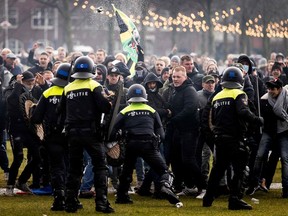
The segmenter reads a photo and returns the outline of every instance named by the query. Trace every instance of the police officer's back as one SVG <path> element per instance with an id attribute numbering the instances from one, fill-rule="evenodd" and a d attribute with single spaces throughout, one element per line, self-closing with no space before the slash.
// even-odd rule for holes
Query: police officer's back
<path id="1" fill-rule="evenodd" d="M 156 173 L 160 176 L 161 182 L 161 192 L 171 204 L 179 203 L 179 200 L 170 188 L 172 184 L 168 168 L 159 151 L 159 143 L 157 139 L 158 136 L 163 139 L 164 133 L 161 121 L 158 113 L 151 107 L 146 104 L 147 100 L 146 90 L 141 84 L 133 84 L 128 91 L 127 99 L 131 104 L 122 110 L 117 116 L 112 133 L 112 137 L 115 137 L 116 132 L 121 129 L 126 139 L 125 156 L 122 174 L 120 176 L 120 183 L 117 192 L 117 196 L 116 203 L 122 204 L 131 203 L 133 202 L 129 196 L 128 191 L 130 184 L 132 181 L 132 175 L 137 157 L 142 157 Z"/>
<path id="2" fill-rule="evenodd" d="M 65 192 L 64 194 L 66 179 L 66 172 L 67 144 L 67 140 L 62 132 L 64 127 L 64 123 L 60 116 L 56 115 L 56 110 L 65 87 L 68 83 L 71 66 L 69 63 L 61 63 L 57 69 L 56 73 L 55 78 L 51 80 L 52 86 L 43 93 L 34 111 L 30 120 L 33 123 L 38 124 L 42 123 L 44 128 L 45 139 L 44 144 L 46 150 L 48 154 L 50 168 L 51 178 L 51 184 L 53 189 L 54 201 L 51 207 L 51 211 L 59 211 L 64 210 L 65 204 Z"/>
<path id="3" fill-rule="evenodd" d="M 107 213 L 115 212 L 114 211 L 107 199 L 107 166 L 103 142 L 97 133 L 100 126 L 100 121 L 101 113 L 109 113 L 111 106 L 107 99 L 102 94 L 102 88 L 99 83 L 91 79 L 93 77 L 94 65 L 93 61 L 88 56 L 80 56 L 75 62 L 74 69 L 74 73 L 72 76 L 75 80 L 64 88 L 64 92 L 61 101 L 61 105 L 60 109 L 66 114 L 65 122 L 69 145 L 69 166 L 66 188 L 67 189 L 65 210 L 68 212 L 77 212 L 77 197 L 82 175 L 83 150 L 85 149 L 91 157 L 94 168 L 94 184 L 96 193 L 96 197 L 95 201 L 96 205 L 96 211 Z"/>
<path id="4" fill-rule="evenodd" d="M 243 78 L 241 70 L 236 67 L 228 67 L 223 74 L 223 78 L 221 83 L 223 90 L 216 94 L 212 100 L 212 121 L 213 127 L 212 129 L 215 136 L 216 154 L 216 162 L 213 167 L 210 176 L 206 193 L 203 199 L 203 207 L 210 207 L 213 202 L 217 186 L 225 171 L 230 164 L 232 164 L 234 173 L 233 179 L 231 184 L 229 202 L 228 208 L 231 210 L 237 210 L 244 209 L 251 210 L 252 206 L 239 198 L 241 194 L 241 189 L 240 187 L 242 182 L 244 170 L 248 161 L 249 154 L 248 147 L 245 143 L 245 137 L 247 130 L 247 123 L 256 124 L 261 126 L 263 122 L 263 118 L 258 117 L 249 110 L 248 103 L 248 98 L 245 92 L 241 90 L 243 87 Z"/>

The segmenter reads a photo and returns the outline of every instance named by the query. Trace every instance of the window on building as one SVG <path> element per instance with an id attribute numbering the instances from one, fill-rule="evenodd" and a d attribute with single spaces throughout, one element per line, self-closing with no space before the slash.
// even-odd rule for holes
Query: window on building
<path id="1" fill-rule="evenodd" d="M 17 28 L 18 26 L 19 21 L 19 17 L 18 8 L 9 8 L 8 16 L 9 18 L 9 23 L 12 25 L 8 28 Z"/>
<path id="2" fill-rule="evenodd" d="M 17 54 L 21 52 L 21 50 L 24 50 L 24 43 L 21 41 L 16 39 L 10 38 L 9 39 L 9 46 L 8 44 L 9 49 L 11 49 L 13 53 Z M 1 42 L 0 45 L 0 47 L 5 47 L 5 42 Z"/>
<path id="3" fill-rule="evenodd" d="M 31 23 L 31 27 L 34 29 L 53 29 L 54 25 L 54 12 L 53 8 L 34 8 L 36 9 L 32 9 L 32 13 L 31 18 L 32 16 Z"/>
<path id="4" fill-rule="evenodd" d="M 19 15 L 18 8 L 15 8 L 11 7 L 10 9 L 9 7 L 8 16 L 9 26 L 7 27 L 12 28 L 17 28 L 19 23 Z M 4 22 L 6 18 L 5 17 L 5 13 L 4 9 L 2 10 L 0 10 L 0 20 L 2 20 Z M 4 27 L 6 27 L 5 25 Z"/>

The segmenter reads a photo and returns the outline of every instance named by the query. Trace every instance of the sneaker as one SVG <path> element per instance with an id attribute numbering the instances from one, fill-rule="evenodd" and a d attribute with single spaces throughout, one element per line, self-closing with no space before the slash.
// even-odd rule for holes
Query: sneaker
<path id="1" fill-rule="evenodd" d="M 4 175 L 4 181 L 6 181 L 7 182 L 9 178 L 9 172 L 5 172 Z"/>
<path id="2" fill-rule="evenodd" d="M 252 206 L 247 203 L 243 200 L 239 199 L 236 197 L 234 198 L 229 198 L 229 202 L 228 207 L 229 210 L 252 210 Z"/>
<path id="3" fill-rule="evenodd" d="M 95 196 L 95 192 L 91 191 L 80 191 L 79 198 L 89 199 Z"/>
<path id="4" fill-rule="evenodd" d="M 203 199 L 204 195 L 205 197 L 206 191 L 207 190 L 202 190 L 200 194 L 197 196 L 195 197 L 198 199 Z"/>
<path id="5" fill-rule="evenodd" d="M 269 191 L 269 190 L 266 186 L 266 181 L 267 180 L 263 179 L 260 185 L 258 186 L 260 186 L 260 190 L 265 192 L 268 193 Z"/>
<path id="6" fill-rule="evenodd" d="M 135 192 L 131 186 L 130 185 L 128 192 L 128 194 L 135 194 Z"/>
<path id="7" fill-rule="evenodd" d="M 252 195 L 257 191 L 260 190 L 260 186 L 258 185 L 254 187 L 249 187 L 247 191 L 246 190 L 246 194 L 251 196 Z"/>
<path id="8" fill-rule="evenodd" d="M 28 183 L 20 183 L 18 180 L 15 186 L 15 187 L 24 192 L 26 192 L 32 194 L 33 194 L 32 190 L 31 190 L 27 184 Z"/>
<path id="9" fill-rule="evenodd" d="M 14 196 L 15 194 L 14 193 L 14 189 L 13 185 L 7 185 L 5 195 L 8 196 Z"/>
<path id="10" fill-rule="evenodd" d="M 185 187 L 181 192 L 176 195 L 179 196 L 195 196 L 199 194 L 198 189 L 196 187 L 190 188 Z"/>

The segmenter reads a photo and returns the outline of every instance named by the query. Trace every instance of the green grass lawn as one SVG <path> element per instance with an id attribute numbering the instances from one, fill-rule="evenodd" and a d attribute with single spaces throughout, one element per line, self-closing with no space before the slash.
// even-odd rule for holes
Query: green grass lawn
<path id="1" fill-rule="evenodd" d="M 170 204 L 165 200 L 158 200 L 145 197 L 141 197 L 137 195 L 130 195 L 134 201 L 134 204 L 130 205 L 122 205 L 114 203 L 116 197 L 112 194 L 109 194 L 109 200 L 116 212 L 114 215 L 119 215 L 123 216 L 130 215 L 140 215 L 138 216 L 147 215 L 163 216 L 174 215 L 209 215 L 218 216 L 233 215 L 237 216 L 239 215 L 243 216 L 248 215 L 258 216 L 269 215 L 281 216 L 288 215 L 288 199 L 281 199 L 281 189 L 272 190 L 268 193 L 261 192 L 257 192 L 253 197 L 259 200 L 259 204 L 255 204 L 251 201 L 251 197 L 245 195 L 244 199 L 254 207 L 252 211 L 231 211 L 227 209 L 228 201 L 228 196 L 222 196 L 215 200 L 212 207 L 208 208 L 202 208 L 202 200 L 199 200 L 192 197 L 181 197 L 184 207 L 178 209 Z M 52 196 L 20 195 L 12 197 L 0 196 L 0 216 L 10 216 L 14 215 L 25 216 L 37 216 L 66 215 L 69 213 L 61 212 L 53 212 L 49 210 L 53 200 Z M 94 199 L 82 199 L 80 200 L 83 204 L 84 208 L 73 215 L 91 215 L 100 214 L 95 211 Z M 280 182 L 280 168 L 278 167 L 275 175 L 274 182 Z M 0 187 L 5 187 L 6 184 L 3 179 L 3 172 L 1 169 L 0 174 Z M 10 162 L 12 161 L 11 150 L 9 147 L 8 151 Z"/>

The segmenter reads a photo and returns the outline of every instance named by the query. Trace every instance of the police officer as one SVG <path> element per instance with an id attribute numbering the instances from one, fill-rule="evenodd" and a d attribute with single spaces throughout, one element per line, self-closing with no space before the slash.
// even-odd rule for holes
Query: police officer
<path id="1" fill-rule="evenodd" d="M 206 193 L 203 199 L 203 206 L 208 207 L 212 206 L 216 190 L 220 180 L 223 176 L 225 171 L 230 164 L 232 164 L 234 174 L 233 179 L 231 184 L 229 202 L 228 208 L 231 210 L 237 210 L 244 209 L 251 210 L 252 206 L 248 204 L 240 198 L 241 194 L 241 184 L 244 170 L 248 160 L 249 152 L 248 154 L 249 149 L 245 143 L 245 136 L 247 132 L 247 124 L 249 123 L 261 126 L 263 123 L 263 118 L 257 116 L 251 112 L 248 106 L 248 101 L 246 93 L 241 90 L 243 87 L 243 76 L 241 70 L 236 67 L 228 67 L 223 74 L 223 79 L 221 84 L 224 89 L 215 95 L 212 101 L 212 116 L 213 132 L 215 137 L 216 153 L 216 162 L 213 167 L 210 176 Z"/>
<path id="2" fill-rule="evenodd" d="M 56 109 L 61 97 L 63 93 L 64 88 L 68 83 L 69 76 L 71 65 L 67 63 L 62 63 L 58 68 L 56 72 L 55 78 L 51 80 L 52 86 L 43 93 L 36 107 L 30 120 L 33 123 L 38 124 L 43 123 L 44 130 L 45 136 L 45 146 L 48 152 L 49 158 L 51 177 L 51 184 L 54 190 L 54 201 L 51 210 L 55 211 L 59 211 L 64 210 L 65 204 L 65 199 L 64 192 L 65 188 L 66 170 L 67 143 L 64 135 L 62 131 L 64 127 L 64 123 L 59 117 L 56 113 Z"/>
<path id="3" fill-rule="evenodd" d="M 92 79 L 94 70 L 94 63 L 88 56 L 82 56 L 76 59 L 74 67 L 74 72 L 72 77 L 76 80 L 66 86 L 63 93 L 60 104 L 59 111 L 66 114 L 65 123 L 65 128 L 68 138 L 69 165 L 66 188 L 65 212 L 77 212 L 77 196 L 81 181 L 83 161 L 83 150 L 85 149 L 92 159 L 92 164 L 94 167 L 94 183 L 96 194 L 95 202 L 96 204 L 96 211 L 106 213 L 112 213 L 114 211 L 107 199 L 107 176 L 108 172 L 103 142 L 97 133 L 100 126 L 101 113 L 109 113 L 111 106 L 107 99 L 102 94 L 102 88 L 100 84 Z"/>
<path id="4" fill-rule="evenodd" d="M 119 129 L 121 129 L 126 138 L 126 146 L 124 163 L 122 172 L 120 176 L 120 183 L 117 192 L 117 198 L 115 202 L 119 204 L 124 204 L 133 203 L 128 194 L 129 187 L 132 180 L 132 175 L 137 157 L 142 157 L 147 163 L 160 177 L 161 185 L 162 185 L 161 190 L 162 194 L 166 197 L 171 204 L 176 204 L 180 202 L 178 198 L 171 189 L 172 181 L 172 176 L 169 174 L 167 166 L 159 151 L 159 141 L 156 136 L 160 136 L 163 140 L 164 132 L 159 115 L 154 109 L 146 104 L 147 100 L 146 90 L 141 84 L 133 84 L 128 90 L 127 98 L 130 105 L 123 109 L 117 116 L 112 133 L 112 138 Z"/>

